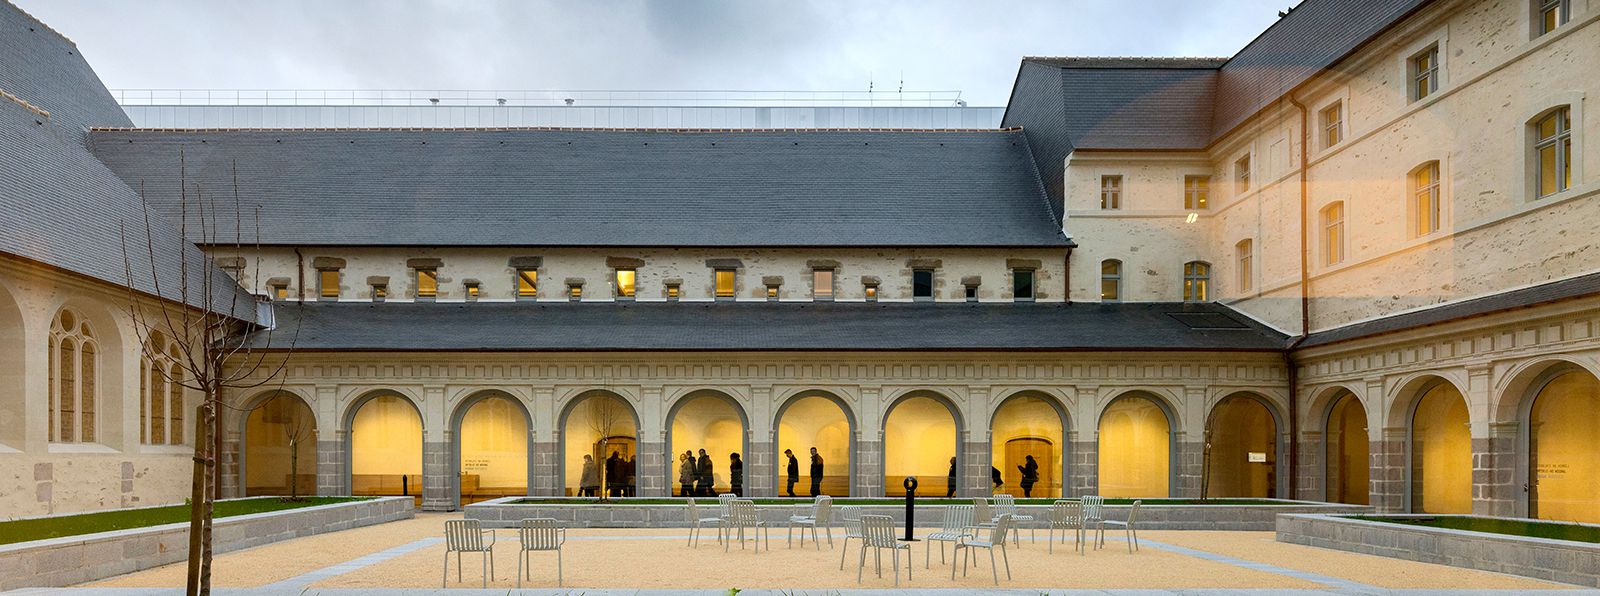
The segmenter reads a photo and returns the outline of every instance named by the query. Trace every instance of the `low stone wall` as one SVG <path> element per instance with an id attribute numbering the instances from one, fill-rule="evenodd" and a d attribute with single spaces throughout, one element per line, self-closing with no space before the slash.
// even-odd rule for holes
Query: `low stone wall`
<path id="1" fill-rule="evenodd" d="M 685 505 L 630 505 L 623 502 L 616 504 L 512 504 L 524 497 L 512 497 L 481 502 L 464 507 L 465 518 L 481 520 L 486 527 L 512 527 L 524 518 L 553 518 L 570 527 L 623 528 L 637 527 L 664 528 L 688 526 Z M 1371 512 L 1369 507 L 1301 501 L 1277 500 L 1278 505 L 1141 505 L 1138 523 L 1140 529 L 1273 531 L 1278 513 L 1358 514 Z M 798 500 L 792 505 L 759 505 L 758 511 L 763 521 L 779 524 L 786 522 L 791 515 L 810 515 L 810 500 Z M 916 527 L 940 527 L 945 505 L 918 505 L 916 512 Z M 863 505 L 863 513 L 890 516 L 903 525 L 905 510 L 903 505 Z M 1049 505 L 1019 505 L 1019 513 L 1036 518 L 1032 525 L 1040 525 L 1048 514 Z M 1106 517 L 1110 520 L 1125 520 L 1130 509 L 1129 505 L 1107 505 Z M 715 515 L 716 501 L 699 501 L 701 517 Z"/>
<path id="2" fill-rule="evenodd" d="M 1294 514 L 1279 516 L 1277 522 L 1277 541 L 1503 573 L 1592 587 L 1600 586 L 1600 544 L 1556 540 L 1490 533 L 1397 524 L 1348 518 L 1335 515 Z M 1443 517 L 1435 515 L 1395 516 L 1391 517 Z"/>
<path id="3" fill-rule="evenodd" d="M 187 558 L 188 526 L 187 522 L 0 545 L 0 591 L 28 587 L 63 587 L 182 561 Z M 216 519 L 213 528 L 213 552 L 228 552 L 283 540 L 411 518 L 416 514 L 410 497 L 386 497 L 347 503 L 340 503 Z"/>

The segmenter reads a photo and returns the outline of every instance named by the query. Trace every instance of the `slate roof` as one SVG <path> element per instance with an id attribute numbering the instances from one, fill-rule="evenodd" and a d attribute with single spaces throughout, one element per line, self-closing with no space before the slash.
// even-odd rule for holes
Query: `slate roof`
<path id="1" fill-rule="evenodd" d="M 57 125 L 74 132 L 93 126 L 133 126 L 131 121 L 116 102 L 80 53 L 74 43 L 6 0 L 0 0 L 0 89 L 12 94 L 34 106 L 49 112 Z"/>
<path id="2" fill-rule="evenodd" d="M 440 130 L 155 130 L 95 130 L 91 135 L 93 151 L 132 186 L 142 179 L 176 179 L 182 150 L 191 180 L 214 190 L 227 188 L 235 162 L 245 202 L 261 205 L 262 243 L 291 245 L 744 246 L 1064 246 L 1069 244 L 1050 214 L 1041 183 L 1021 132 L 1009 131 L 448 129 Z M 150 190 L 152 203 L 169 212 L 175 203 L 175 186 Z"/>
<path id="3" fill-rule="evenodd" d="M 1067 304 L 757 303 L 311 303 L 280 306 L 273 349 L 284 349 L 287 336 L 297 334 L 296 351 L 761 351 L 765 350 L 1034 351 L 1143 350 L 1276 351 L 1285 345 L 1285 336 L 1219 305 L 1171 303 Z M 265 347 L 265 338 L 251 338 L 257 347 Z"/>
<path id="4" fill-rule="evenodd" d="M 1600 272 L 1578 276 L 1478 298 L 1459 301 L 1435 307 L 1353 324 L 1310 334 L 1300 347 L 1306 348 L 1446 323 L 1468 318 L 1510 311 L 1591 296 L 1600 295 Z"/>

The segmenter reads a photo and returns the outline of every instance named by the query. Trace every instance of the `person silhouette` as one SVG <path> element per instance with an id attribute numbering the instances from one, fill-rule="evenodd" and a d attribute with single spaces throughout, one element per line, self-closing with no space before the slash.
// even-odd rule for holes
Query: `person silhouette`
<path id="1" fill-rule="evenodd" d="M 592 455 L 585 453 L 580 482 L 580 496 L 595 497 L 598 491 L 600 483 L 596 464 Z"/>
<path id="2" fill-rule="evenodd" d="M 712 460 L 704 449 L 700 449 L 698 463 L 697 461 L 699 478 L 697 482 L 699 494 L 706 496 L 714 496 L 713 484 L 714 474 L 714 465 Z"/>
<path id="3" fill-rule="evenodd" d="M 791 450 L 785 448 L 784 453 L 787 458 L 787 464 L 786 468 L 787 476 L 787 495 L 791 497 L 797 496 L 794 492 L 794 487 L 799 478 L 799 468 L 797 460 Z"/>
<path id="4" fill-rule="evenodd" d="M 1031 491 L 1033 487 L 1039 479 L 1038 470 L 1038 464 L 1032 455 L 1026 455 L 1026 464 L 1017 466 L 1022 475 L 1021 484 L 1025 498 L 1031 497 Z"/>
<path id="5" fill-rule="evenodd" d="M 743 468 L 743 464 L 739 453 L 735 452 L 730 454 L 730 482 L 731 492 L 736 496 L 742 496 Z"/>
<path id="6" fill-rule="evenodd" d="M 604 467 L 605 476 L 603 480 L 605 486 L 603 488 L 607 496 L 620 496 L 620 492 L 622 467 L 622 459 L 618 451 L 613 451 L 609 457 L 605 460 Z"/>
<path id="7" fill-rule="evenodd" d="M 995 467 L 991 466 L 991 479 L 995 488 L 998 488 L 1004 485 L 1001 472 Z"/>
<path id="8" fill-rule="evenodd" d="M 811 457 L 810 468 L 811 492 L 811 496 L 814 497 L 821 495 L 821 485 L 824 475 L 824 460 L 819 454 L 817 448 L 813 447 L 810 449 Z"/>
<path id="9" fill-rule="evenodd" d="M 947 491 L 946 498 L 954 498 L 957 484 L 957 458 L 951 456 L 949 469 L 947 473 Z"/>
<path id="10" fill-rule="evenodd" d="M 679 464 L 678 477 L 680 484 L 680 496 L 691 497 L 696 496 L 694 493 L 694 475 L 695 465 L 692 451 L 686 451 L 678 456 Z"/>

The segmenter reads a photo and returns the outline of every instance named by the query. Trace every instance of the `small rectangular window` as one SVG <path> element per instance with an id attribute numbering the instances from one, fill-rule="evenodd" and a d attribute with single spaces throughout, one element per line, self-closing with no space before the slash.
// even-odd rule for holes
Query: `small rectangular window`
<path id="1" fill-rule="evenodd" d="M 1321 145 L 1324 149 L 1334 146 L 1342 140 L 1344 112 L 1342 102 L 1337 101 L 1321 110 L 1319 118 L 1321 129 Z"/>
<path id="2" fill-rule="evenodd" d="M 676 300 L 680 297 L 680 286 L 676 284 L 666 286 L 667 299 Z"/>
<path id="3" fill-rule="evenodd" d="M 766 297 L 768 301 L 776 301 L 779 296 L 780 287 L 776 285 L 770 285 L 766 287 Z"/>
<path id="4" fill-rule="evenodd" d="M 437 274 L 436 270 L 428 269 L 417 269 L 417 297 L 420 299 L 430 299 L 437 297 Z"/>
<path id="5" fill-rule="evenodd" d="M 1184 264 L 1184 301 L 1189 302 L 1203 302 L 1209 300 L 1210 265 L 1206 263 L 1197 261 Z"/>
<path id="6" fill-rule="evenodd" d="M 386 300 L 387 294 L 387 288 L 386 284 L 374 284 L 372 287 L 373 302 L 382 302 Z"/>
<path id="7" fill-rule="evenodd" d="M 1102 262 L 1101 285 L 1101 300 L 1105 302 L 1115 302 L 1120 300 L 1122 275 L 1122 262 L 1117 260 L 1107 260 Z"/>
<path id="8" fill-rule="evenodd" d="M 1238 267 L 1238 286 L 1240 292 L 1247 292 L 1251 290 L 1253 283 L 1253 240 L 1245 239 L 1236 244 L 1236 256 Z"/>
<path id="9" fill-rule="evenodd" d="M 1121 208 L 1120 202 L 1122 191 L 1122 175 L 1107 175 L 1101 177 L 1101 209 L 1110 210 L 1116 210 Z"/>
<path id="10" fill-rule="evenodd" d="M 1416 226 L 1414 231 L 1416 236 L 1425 236 L 1440 230 L 1442 216 L 1439 173 L 1439 161 L 1431 161 L 1416 169 L 1412 175 L 1413 210 Z"/>
<path id="11" fill-rule="evenodd" d="M 1014 300 L 1023 301 L 1032 301 L 1034 298 L 1034 281 L 1035 271 L 1030 269 L 1017 269 L 1013 271 L 1013 294 Z"/>
<path id="12" fill-rule="evenodd" d="M 325 269 L 318 272 L 319 290 L 318 294 L 320 298 L 330 298 L 337 299 L 340 295 L 340 271 L 336 269 Z"/>
<path id="13" fill-rule="evenodd" d="M 732 298 L 736 297 L 736 272 L 732 269 L 716 269 L 714 272 L 714 296 L 717 298 Z"/>
<path id="14" fill-rule="evenodd" d="M 1572 138 L 1570 109 L 1563 107 L 1538 120 L 1535 125 L 1536 193 L 1536 198 L 1542 198 L 1568 189 L 1571 185 Z"/>
<path id="15" fill-rule="evenodd" d="M 1184 207 L 1188 210 L 1203 210 L 1209 208 L 1209 186 L 1210 176 L 1197 175 L 1185 176 L 1185 190 Z"/>
<path id="16" fill-rule="evenodd" d="M 615 273 L 615 281 L 617 297 L 622 298 L 631 298 L 635 297 L 636 287 L 636 270 L 632 269 L 617 269 Z"/>
<path id="17" fill-rule="evenodd" d="M 1534 0 L 1537 12 L 1535 19 L 1537 24 L 1536 37 L 1549 33 L 1567 22 L 1570 17 L 1570 0 Z"/>
<path id="18" fill-rule="evenodd" d="M 583 294 L 583 288 L 582 284 L 577 284 L 575 283 L 568 286 L 568 292 L 569 300 L 574 302 L 581 301 Z"/>
<path id="19" fill-rule="evenodd" d="M 1438 90 L 1439 84 L 1439 77 L 1438 46 L 1434 45 L 1412 57 L 1410 61 L 1411 66 L 1412 84 L 1411 96 L 1412 101 L 1424 99 Z"/>
<path id="20" fill-rule="evenodd" d="M 467 301 L 476 301 L 480 294 L 480 286 L 475 283 L 465 284 L 465 297 Z"/>
<path id="21" fill-rule="evenodd" d="M 878 287 L 874 285 L 869 285 L 864 288 L 864 293 L 866 301 L 870 302 L 874 302 L 877 300 L 878 292 Z"/>
<path id="22" fill-rule="evenodd" d="M 913 298 L 919 300 L 932 300 L 934 295 L 933 289 L 934 281 L 934 272 L 929 269 L 917 269 L 913 271 L 913 278 L 912 282 L 913 290 Z"/>
<path id="23" fill-rule="evenodd" d="M 536 298 L 538 295 L 537 285 L 538 273 L 537 269 L 518 269 L 517 274 L 518 298 Z"/>
<path id="24" fill-rule="evenodd" d="M 813 272 L 813 298 L 817 300 L 832 300 L 834 293 L 834 271 L 831 269 L 815 269 Z"/>
<path id="25" fill-rule="evenodd" d="M 282 284 L 271 286 L 271 294 L 275 300 L 285 300 L 289 297 L 288 287 Z"/>
<path id="26" fill-rule="evenodd" d="M 1236 194 L 1243 194 L 1249 191 L 1251 187 L 1251 163 L 1250 156 L 1247 154 L 1236 161 L 1234 165 L 1234 176 L 1235 180 Z"/>
<path id="27" fill-rule="evenodd" d="M 1345 257 L 1345 211 L 1343 202 L 1334 202 L 1322 210 L 1323 238 L 1323 266 L 1331 266 L 1343 262 Z"/>

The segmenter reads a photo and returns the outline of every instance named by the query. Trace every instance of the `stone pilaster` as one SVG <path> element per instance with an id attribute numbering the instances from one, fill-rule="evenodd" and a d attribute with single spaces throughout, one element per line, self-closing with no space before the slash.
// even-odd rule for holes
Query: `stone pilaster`
<path id="1" fill-rule="evenodd" d="M 670 489 L 666 482 L 662 472 L 665 468 L 664 454 L 667 447 L 664 441 L 659 442 L 643 442 L 639 444 L 636 458 L 635 488 L 637 496 L 644 497 L 671 497 Z"/>
<path id="2" fill-rule="evenodd" d="M 530 485 L 530 494 L 538 496 L 560 496 L 564 494 L 560 472 L 560 444 L 555 441 L 537 441 L 532 444 L 533 474 Z"/>
<path id="3" fill-rule="evenodd" d="M 439 441 L 425 441 L 423 445 L 422 509 L 429 511 L 448 511 L 455 508 L 455 485 L 450 470 L 451 446 L 449 442 Z"/>
<path id="4" fill-rule="evenodd" d="M 346 468 L 346 455 L 344 451 L 344 430 L 328 433 L 336 436 L 333 440 L 317 440 L 316 472 L 317 476 L 317 494 L 327 496 L 349 496 L 350 490 Z"/>
<path id="5" fill-rule="evenodd" d="M 1298 447 L 1298 468 L 1295 472 L 1295 497 L 1299 499 L 1321 501 L 1326 499 L 1327 493 L 1325 455 L 1334 452 L 1326 442 L 1333 437 L 1324 437 L 1323 433 L 1316 431 L 1302 432 Z"/>
<path id="6" fill-rule="evenodd" d="M 992 485 L 989 480 L 989 470 L 992 465 L 992 455 L 990 443 L 988 439 L 989 433 L 986 431 L 980 434 L 985 440 L 969 440 L 962 443 L 961 460 L 966 463 L 962 466 L 963 475 L 957 478 L 956 497 L 982 496 L 991 494 Z M 943 497 L 943 494 L 926 494 L 930 497 Z"/>
<path id="7" fill-rule="evenodd" d="M 851 496 L 872 497 L 882 497 L 886 495 L 883 483 L 883 446 L 880 438 L 881 432 L 874 431 L 872 435 L 874 440 L 857 440 L 855 487 L 853 485 Z M 801 459 L 802 482 L 806 482 L 806 461 Z"/>
<path id="8" fill-rule="evenodd" d="M 1500 516 L 1526 516 L 1522 506 L 1525 496 L 1525 480 L 1516 477 L 1518 459 L 1516 451 L 1517 423 L 1491 424 L 1489 438 L 1472 438 L 1473 475 L 1472 479 L 1473 501 L 1473 513 L 1477 515 Z"/>
<path id="9" fill-rule="evenodd" d="M 775 496 L 775 491 L 772 485 L 776 471 L 774 465 L 774 443 L 767 441 L 758 442 L 753 440 L 749 444 L 749 450 L 743 455 L 744 463 L 744 491 L 747 496 L 768 497 Z"/>
<path id="10" fill-rule="evenodd" d="M 1406 500 L 1405 471 L 1406 459 L 1405 430 L 1398 428 L 1383 429 L 1383 440 L 1372 442 L 1369 453 L 1372 463 L 1370 474 L 1371 494 L 1371 504 L 1377 511 L 1396 513 L 1405 511 L 1410 507 Z"/>
<path id="11" fill-rule="evenodd" d="M 1173 433 L 1172 437 L 1175 442 L 1174 459 L 1171 463 L 1176 477 L 1170 491 L 1171 496 L 1178 498 L 1199 498 L 1204 446 L 1202 442 L 1184 440 L 1183 433 Z"/>
<path id="12" fill-rule="evenodd" d="M 239 432 L 230 429 L 224 430 L 225 435 L 219 460 L 221 467 L 221 494 L 223 498 L 234 498 L 242 496 L 244 492 L 240 476 L 240 449 Z"/>

